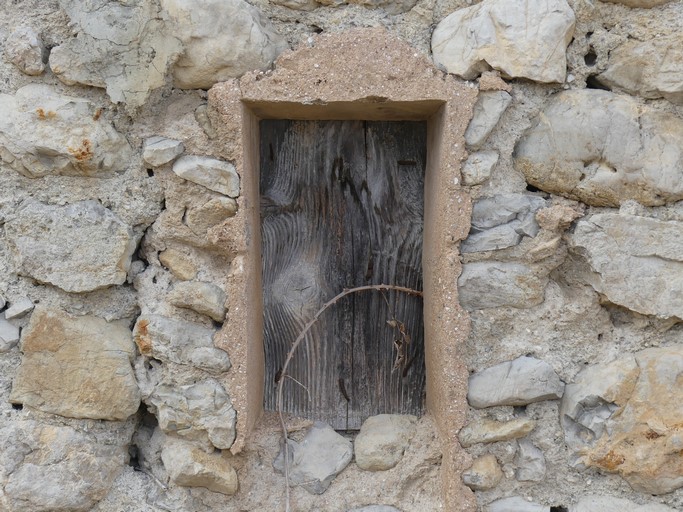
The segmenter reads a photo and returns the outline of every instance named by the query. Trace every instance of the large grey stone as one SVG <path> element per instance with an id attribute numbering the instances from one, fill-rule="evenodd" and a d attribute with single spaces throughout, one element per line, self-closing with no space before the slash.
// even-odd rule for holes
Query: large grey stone
<path id="1" fill-rule="evenodd" d="M 42 74 L 45 69 L 45 64 L 43 60 L 46 56 L 45 48 L 40 35 L 31 28 L 23 26 L 16 29 L 12 33 L 4 42 L 5 55 L 9 61 L 25 74 L 35 76 Z"/>
<path id="2" fill-rule="evenodd" d="M 8 321 L 5 316 L 5 311 L 0 314 L 0 353 L 8 351 L 18 344 L 19 338 L 19 328 Z"/>
<path id="3" fill-rule="evenodd" d="M 544 361 L 523 356 L 511 361 L 501 363 L 472 374 L 469 379 L 468 392 L 467 398 L 470 405 L 476 408 L 482 408 L 503 405 L 524 405 L 540 401 L 562 398 L 564 385 L 550 365 Z"/>
<path id="4" fill-rule="evenodd" d="M 626 499 L 610 496 L 602 496 L 593 495 L 581 497 L 578 502 L 569 508 L 569 512 L 675 512 L 675 509 L 662 504 L 651 503 L 640 505 Z"/>
<path id="5" fill-rule="evenodd" d="M 538 504 L 527 500 L 521 497 L 516 496 L 514 497 L 502 498 L 491 503 L 484 507 L 484 512 L 550 512 L 550 507 Z"/>
<path id="6" fill-rule="evenodd" d="M 231 163 L 213 158 L 202 156 L 187 155 L 181 157 L 173 163 L 173 172 L 182 178 L 232 198 L 238 197 L 240 190 L 240 179 L 234 167 Z"/>
<path id="7" fill-rule="evenodd" d="M 460 430 L 458 437 L 460 442 L 463 447 L 468 447 L 475 444 L 486 443 L 491 443 L 521 438 L 527 435 L 534 429 L 536 424 L 533 420 L 526 418 L 517 418 L 517 419 L 506 421 L 499 421 L 488 419 L 477 420 L 468 424 Z"/>
<path id="8" fill-rule="evenodd" d="M 594 289 L 607 297 L 609 301 L 642 314 L 683 318 L 683 296 L 679 293 L 683 286 L 683 222 L 659 220 L 640 216 L 614 213 L 602 213 L 593 215 L 578 222 L 574 231 L 569 237 L 569 246 L 572 251 L 584 257 L 593 272 L 585 277 Z"/>
<path id="9" fill-rule="evenodd" d="M 534 267 L 518 262 L 483 261 L 464 264 L 462 272 L 458 280 L 459 299 L 461 304 L 465 309 L 472 310 L 508 306 L 522 308 L 528 308 L 543 302 L 545 287 L 548 281 L 547 274 L 539 271 Z"/>
<path id="10" fill-rule="evenodd" d="M 669 347 L 645 349 L 632 355 L 625 356 L 609 364 L 589 367 L 577 375 L 575 384 L 568 385 L 560 410 L 562 424 L 568 446 L 574 451 L 575 465 L 592 466 L 604 471 L 620 474 L 635 491 L 651 494 L 665 494 L 683 487 L 683 461 L 680 456 L 681 436 L 681 392 L 679 383 L 683 366 L 683 346 L 675 345 Z"/>
<path id="11" fill-rule="evenodd" d="M 279 53 L 287 48 L 287 43 L 276 31 L 268 19 L 261 14 L 257 8 L 242 0 L 161 0 L 161 5 L 172 21 L 174 35 L 182 40 L 184 49 L 173 68 L 174 83 L 176 87 L 186 89 L 209 88 L 216 83 L 240 76 L 248 71 L 268 68 Z"/>
<path id="12" fill-rule="evenodd" d="M 224 322 L 226 310 L 225 305 L 227 297 L 224 291 L 215 284 L 193 281 L 191 282 L 180 282 L 175 284 L 168 297 L 169 302 L 175 306 L 190 309 L 207 316 L 218 322 Z"/>
<path id="13" fill-rule="evenodd" d="M 0 153 L 2 159 L 18 172 L 30 178 L 35 178 L 47 175 L 62 175 L 98 177 L 111 175 L 112 171 L 125 170 L 131 160 L 132 150 L 125 138 L 105 119 L 91 102 L 85 99 L 61 95 L 51 85 L 31 84 L 18 89 L 14 95 L 0 94 Z"/>
<path id="14" fill-rule="evenodd" d="M 414 416 L 390 414 L 382 414 L 370 417 L 362 424 L 361 429 L 354 442 L 355 461 L 359 468 L 368 471 L 381 471 L 390 469 L 397 465 L 409 443 L 412 436 L 417 418 Z"/>
<path id="15" fill-rule="evenodd" d="M 542 190 L 578 200 L 593 206 L 618 206 L 626 200 L 633 199 L 645 205 L 659 205 L 683 199 L 683 174 L 679 171 L 683 166 L 683 119 L 674 115 L 654 110 L 630 98 L 602 90 L 587 89 L 560 92 L 554 97 L 517 144 L 515 150 L 515 168 L 523 173 L 530 184 Z"/>
<path id="16" fill-rule="evenodd" d="M 238 479 L 237 474 L 230 461 L 228 453 L 207 453 L 184 441 L 170 437 L 166 437 L 161 454 L 161 458 L 172 482 L 178 485 L 188 487 L 202 487 L 212 491 L 228 495 L 236 494 L 238 487 Z"/>
<path id="17" fill-rule="evenodd" d="M 316 422 L 307 432 L 303 440 L 299 443 L 288 439 L 288 471 L 291 485 L 299 485 L 312 494 L 322 494 L 330 485 L 332 481 L 351 461 L 353 454 L 353 449 L 350 441 L 337 433 L 329 426 L 321 422 Z M 272 465 L 279 472 L 284 473 L 284 449 L 282 449 Z"/>
<path id="18" fill-rule="evenodd" d="M 0 428 L 0 486 L 9 506 L 8 512 L 87 512 L 108 493 L 116 478 L 124 468 L 127 457 L 126 446 L 130 435 L 119 434 L 98 436 L 79 431 L 67 426 L 53 426 L 31 421 L 8 422 Z"/>
<path id="19" fill-rule="evenodd" d="M 213 337 L 217 331 L 195 323 L 169 318 L 159 315 L 143 315 L 137 319 L 134 329 L 134 340 L 141 354 L 145 356 L 178 364 L 192 365 L 210 372 L 226 372 L 231 365 L 228 354 L 224 351 L 215 347 L 213 343 Z"/>
<path id="20" fill-rule="evenodd" d="M 67 417 L 118 420 L 123 420 L 138 411 L 140 403 L 140 394 L 131 364 L 135 354 L 131 333 L 125 322 L 107 322 L 101 318 L 91 316 L 73 317 L 60 311 L 39 307 L 34 311 L 21 339 L 22 361 L 15 378 L 10 396 L 10 402 L 21 403 L 51 413 Z"/>
<path id="21" fill-rule="evenodd" d="M 471 230 L 468 238 L 461 243 L 461 253 L 481 252 L 506 248 L 519 244 L 523 236 L 535 237 L 540 228 L 535 219 L 535 213 L 546 205 L 545 200 L 541 197 L 525 194 L 503 194 L 478 200 L 473 206 L 471 221 Z"/>
<path id="22" fill-rule="evenodd" d="M 59 0 L 60 6 L 70 18 L 76 37 L 66 39 L 62 44 L 52 49 L 49 61 L 51 69 L 59 79 L 69 85 L 77 83 L 106 89 L 108 95 L 115 104 L 121 102 L 134 109 L 144 104 L 151 91 L 164 85 L 167 71 L 182 50 L 182 44 L 176 33 L 176 28 L 164 20 L 164 14 L 154 0 L 133 0 L 125 2 L 113 2 L 105 0 Z"/>
<path id="23" fill-rule="evenodd" d="M 609 86 L 622 89 L 632 94 L 636 94 L 646 98 L 665 98 L 676 104 L 683 105 L 683 35 L 679 33 L 670 36 L 656 37 L 647 41 L 630 40 L 610 52 L 608 66 L 606 70 L 598 76 L 599 81 Z"/>
<path id="24" fill-rule="evenodd" d="M 515 479 L 521 482 L 540 482 L 545 478 L 546 470 L 546 464 L 545 457 L 542 451 L 538 448 L 528 439 L 522 439 L 517 441 L 517 451 L 513 461 L 516 467 L 515 472 Z"/>
<path id="25" fill-rule="evenodd" d="M 136 243 L 132 229 L 121 221 L 117 216 L 96 201 L 82 201 L 64 206 L 54 206 L 27 199 L 5 225 L 8 243 L 16 259 L 19 273 L 33 278 L 40 282 L 54 285 L 68 292 L 85 292 L 125 283 Z"/>
<path id="26" fill-rule="evenodd" d="M 175 386 L 167 384 L 160 384 L 145 402 L 156 410 L 156 415 L 159 421 L 159 426 L 164 433 L 176 435 L 184 439 L 195 442 L 207 452 L 211 452 L 214 447 L 220 449 L 229 449 L 233 444 L 235 437 L 236 414 L 229 397 L 222 386 L 216 380 L 208 379 L 191 385 Z"/>
<path id="27" fill-rule="evenodd" d="M 488 453 L 474 460 L 471 467 L 466 470 L 462 473 L 462 479 L 464 484 L 476 491 L 482 491 L 491 489 L 497 486 L 501 481 L 504 475 L 496 458 L 493 454 Z"/>
<path id="28" fill-rule="evenodd" d="M 563 82 L 566 74 L 566 49 L 573 35 L 575 19 L 574 13 L 565 0 L 531 0 L 524 2 L 510 2 L 506 0 L 485 0 L 477 5 L 457 10 L 441 21 L 432 34 L 432 49 L 435 62 L 445 67 L 447 71 L 461 76 L 466 79 L 476 78 L 482 72 L 493 68 L 510 77 L 522 77 L 541 82 Z"/>
<path id="29" fill-rule="evenodd" d="M 500 120 L 500 118 L 512 101 L 510 94 L 504 91 L 485 91 L 480 93 L 476 103 L 475 102 L 472 118 L 465 133 L 465 139 L 467 146 L 473 149 L 477 149 L 481 147 Z"/>

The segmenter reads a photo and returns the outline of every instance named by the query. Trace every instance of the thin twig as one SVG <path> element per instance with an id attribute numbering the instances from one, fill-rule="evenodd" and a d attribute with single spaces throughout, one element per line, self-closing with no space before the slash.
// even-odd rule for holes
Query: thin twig
<path id="1" fill-rule="evenodd" d="M 284 471 L 286 490 L 286 495 L 285 512 L 290 512 L 289 458 L 288 431 L 283 414 L 282 404 L 283 386 L 287 372 L 288 366 L 292 359 L 294 354 L 310 329 L 315 324 L 322 313 L 337 302 L 342 298 L 353 293 L 373 290 L 378 291 L 387 290 L 396 291 L 408 294 L 423 297 L 423 292 L 405 287 L 381 284 L 379 285 L 369 285 L 352 288 L 344 290 L 324 304 L 314 315 L 304 327 L 288 352 L 281 370 L 281 375 L 277 385 L 277 410 L 281 426 L 283 438 Z"/>

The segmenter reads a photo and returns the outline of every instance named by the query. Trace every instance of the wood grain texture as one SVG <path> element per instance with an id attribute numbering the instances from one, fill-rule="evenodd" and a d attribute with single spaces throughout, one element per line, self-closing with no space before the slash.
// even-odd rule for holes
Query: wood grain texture
<path id="1" fill-rule="evenodd" d="M 264 338 L 266 357 L 265 409 L 275 410 L 275 378 L 288 350 L 303 327 L 324 302 L 345 288 L 370 284 L 391 284 L 422 289 L 423 184 L 426 155 L 426 124 L 421 122 L 303 121 L 261 120 L 260 173 L 263 272 Z M 336 429 L 358 429 L 366 417 L 384 412 L 422 414 L 425 384 L 422 299 L 392 292 L 365 292 L 344 298 L 320 318 L 293 360 L 288 374 L 302 384 L 286 381 L 283 411 L 327 422 Z M 393 342 L 400 335 L 386 323 L 393 318 L 403 322 L 413 341 L 407 347 L 406 364 L 392 371 L 397 352 Z"/>

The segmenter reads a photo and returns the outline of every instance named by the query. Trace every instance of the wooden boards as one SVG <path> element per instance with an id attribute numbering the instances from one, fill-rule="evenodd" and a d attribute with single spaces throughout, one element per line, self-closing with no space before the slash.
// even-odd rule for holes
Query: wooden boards
<path id="1" fill-rule="evenodd" d="M 261 231 L 263 270 L 264 338 L 266 357 L 265 407 L 270 411 L 276 408 L 276 379 L 290 345 L 322 304 L 346 288 L 371 284 L 393 284 L 422 290 L 422 248 L 424 172 L 426 161 L 426 122 L 311 121 L 264 120 L 260 122 L 260 155 Z M 327 422 L 335 429 L 358 429 L 366 417 L 381 413 L 422 414 L 424 404 L 425 380 L 422 299 L 400 293 L 371 291 L 347 296 L 325 312 L 297 352 L 285 383 L 284 412 Z M 405 332 L 411 338 L 403 361 L 394 369 L 398 352 L 393 340 L 402 339 L 398 322 L 405 324 Z"/>

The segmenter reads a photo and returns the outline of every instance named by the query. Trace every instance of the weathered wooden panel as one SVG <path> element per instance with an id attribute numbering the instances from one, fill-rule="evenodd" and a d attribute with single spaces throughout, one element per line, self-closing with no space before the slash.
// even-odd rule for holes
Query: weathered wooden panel
<path id="1" fill-rule="evenodd" d="M 417 122 L 305 121 L 261 120 L 261 203 L 264 311 L 264 339 L 266 354 L 266 409 L 275 410 L 275 380 L 290 345 L 321 305 L 345 288 L 370 284 L 392 284 L 422 289 L 421 267 L 424 169 L 426 156 L 426 123 Z M 422 299 L 391 292 L 367 292 L 347 296 L 322 316 L 293 360 L 288 374 L 303 385 L 287 380 L 283 410 L 297 415 L 322 420 L 339 429 L 355 429 L 370 415 L 386 412 L 422 413 L 425 384 L 422 309 Z M 397 351 L 393 341 L 401 335 L 386 322 L 393 319 L 404 323 L 412 341 L 407 347 L 405 360 L 394 370 Z"/>

